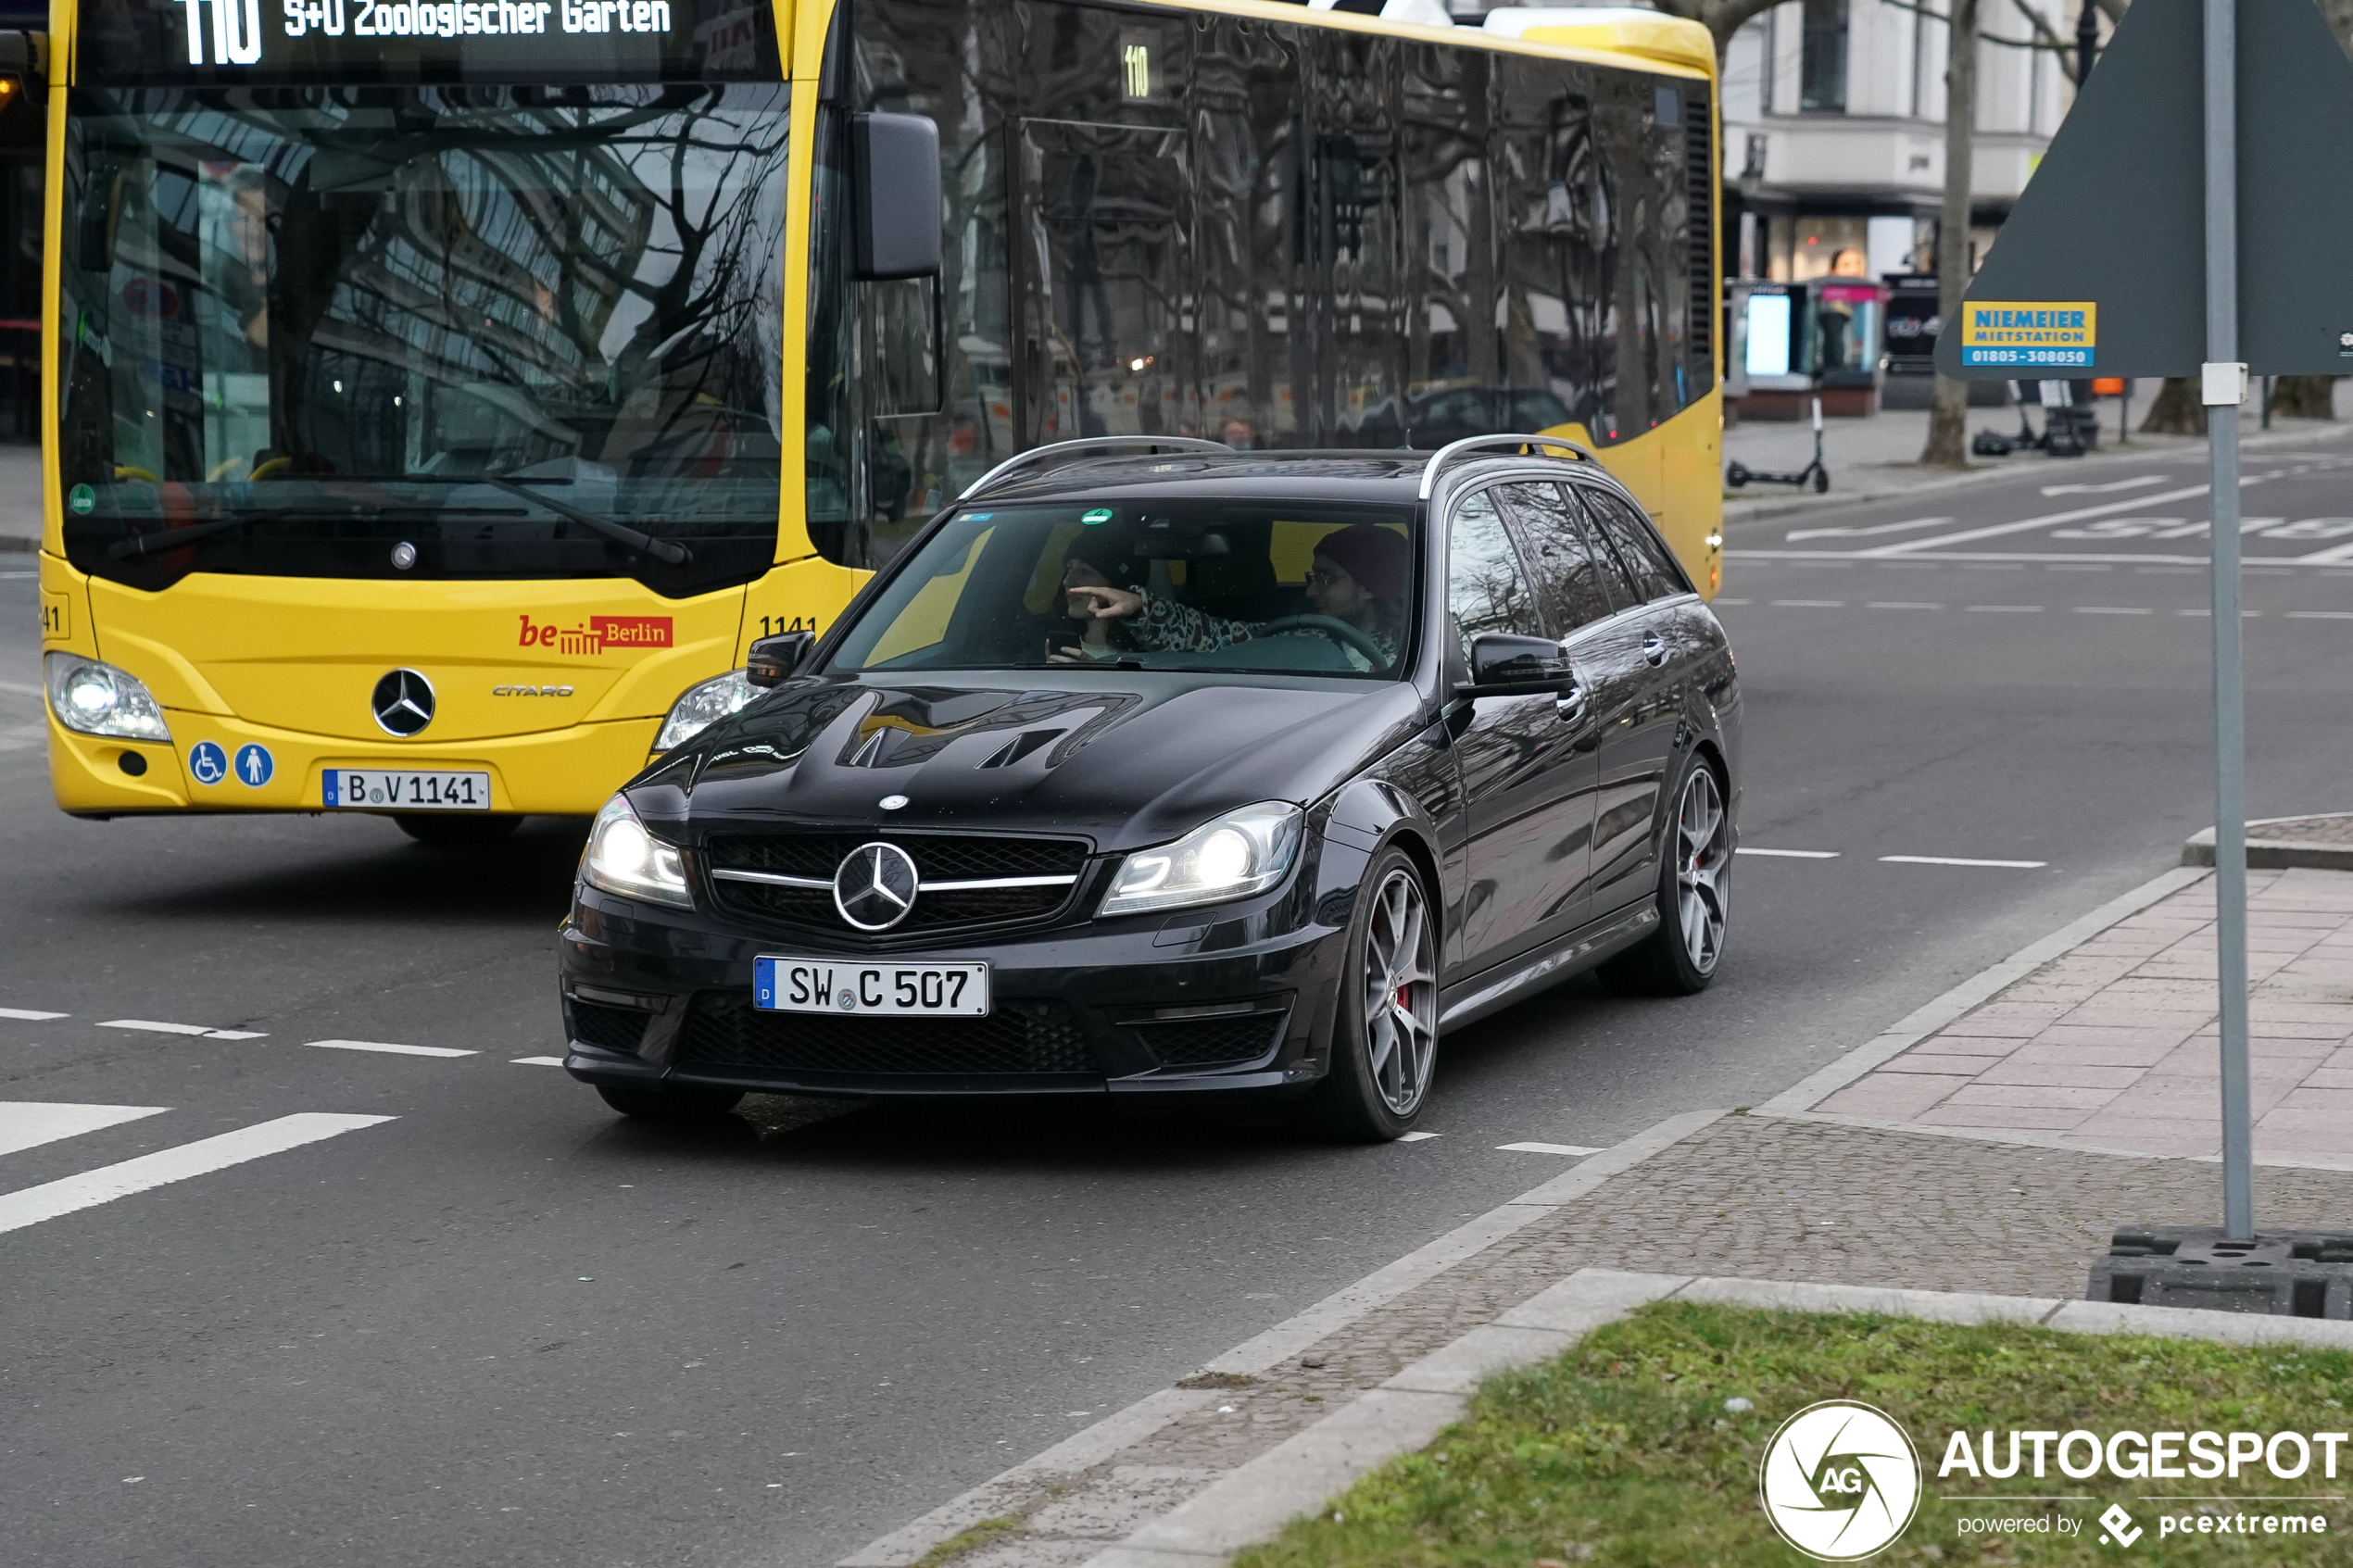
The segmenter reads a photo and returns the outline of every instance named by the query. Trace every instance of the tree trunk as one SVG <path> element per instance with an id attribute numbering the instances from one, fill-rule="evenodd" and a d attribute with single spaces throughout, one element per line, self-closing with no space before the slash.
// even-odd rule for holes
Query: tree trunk
<path id="1" fill-rule="evenodd" d="M 1970 274 L 1969 255 L 1979 0 L 1950 0 L 1946 80 L 1944 184 L 1937 255 L 1940 298 L 1940 333 L 1958 333 L 1963 296 Z M 1936 383 L 1927 441 L 1919 460 L 1925 466 L 1956 469 L 1967 467 L 1967 383 L 1939 374 Z"/>
<path id="2" fill-rule="evenodd" d="M 2196 436 L 2206 433 L 2205 411 L 2201 402 L 2201 390 L 2198 377 L 2166 377 L 2161 390 L 2140 428 L 2141 433 Z"/>
<path id="3" fill-rule="evenodd" d="M 2334 420 L 2333 400 L 2334 383 L 2339 378 L 2332 376 L 2281 376 L 2274 383 L 2271 410 L 2276 418 Z"/>

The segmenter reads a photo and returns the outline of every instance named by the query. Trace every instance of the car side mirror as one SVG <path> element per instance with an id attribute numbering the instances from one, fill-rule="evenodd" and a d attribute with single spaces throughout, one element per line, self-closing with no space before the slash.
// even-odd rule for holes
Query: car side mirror
<path id="1" fill-rule="evenodd" d="M 1575 683 L 1568 656 L 1560 644 L 1545 638 L 1502 633 L 1486 633 L 1473 637 L 1470 651 L 1471 680 L 1458 690 L 1458 695 L 1469 696 L 1524 695 L 1561 692 Z"/>
<path id="2" fill-rule="evenodd" d="M 941 269 L 941 186 L 937 126 L 929 117 L 919 115 L 868 113 L 853 117 L 855 275 L 859 280 L 891 280 L 937 276 Z"/>
<path id="3" fill-rule="evenodd" d="M 806 659 L 815 641 L 815 633 L 804 630 L 762 637 L 752 642 L 749 649 L 744 672 L 747 683 L 755 687 L 773 687 L 787 680 Z"/>

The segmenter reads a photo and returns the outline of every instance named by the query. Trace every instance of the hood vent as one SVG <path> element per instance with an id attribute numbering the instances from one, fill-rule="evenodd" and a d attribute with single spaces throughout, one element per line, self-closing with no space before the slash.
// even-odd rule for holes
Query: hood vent
<path id="1" fill-rule="evenodd" d="M 980 768 L 995 769 L 1013 766 L 1068 732 L 1059 729 L 1026 731 L 1015 736 L 998 751 L 979 764 Z"/>

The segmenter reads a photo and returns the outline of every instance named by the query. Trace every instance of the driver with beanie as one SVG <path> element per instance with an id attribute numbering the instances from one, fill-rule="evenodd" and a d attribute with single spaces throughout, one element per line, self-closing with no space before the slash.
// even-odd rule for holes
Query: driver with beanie
<path id="1" fill-rule="evenodd" d="M 1314 616 L 1340 621 L 1363 633 L 1387 656 L 1378 665 L 1353 643 L 1333 639 L 1353 668 L 1367 671 L 1393 667 L 1406 630 L 1405 600 L 1411 575 L 1411 549 L 1403 534 L 1373 524 L 1355 524 L 1337 529 L 1315 543 L 1305 595 Z M 1260 635 L 1319 634 L 1313 624 L 1289 624 L 1266 633 L 1270 622 L 1253 623 L 1214 617 L 1137 585 L 1127 589 L 1074 583 L 1067 584 L 1069 614 L 1087 622 L 1084 643 L 1072 652 L 1084 659 L 1106 659 L 1115 655 L 1108 635 L 1112 622 L 1121 623 L 1135 647 L 1201 653 L 1242 643 Z"/>

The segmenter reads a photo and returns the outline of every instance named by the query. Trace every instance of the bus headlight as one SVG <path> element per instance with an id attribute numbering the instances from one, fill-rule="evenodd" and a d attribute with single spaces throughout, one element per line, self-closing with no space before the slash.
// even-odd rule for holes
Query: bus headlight
<path id="1" fill-rule="evenodd" d="M 1290 869 L 1302 839 L 1303 814 L 1298 807 L 1281 801 L 1250 806 L 1212 820 L 1169 845 L 1131 853 L 1124 861 L 1100 912 L 1113 915 L 1215 902 L 1258 893 L 1277 884 Z"/>
<path id="2" fill-rule="evenodd" d="M 715 721 L 736 712 L 761 693 L 749 684 L 742 670 L 737 670 L 690 687 L 673 704 L 654 743 L 654 751 L 665 751 L 686 741 Z"/>
<path id="3" fill-rule="evenodd" d="M 44 655 L 44 677 L 48 704 L 61 725 L 85 734 L 168 743 L 171 738 L 160 709 L 144 684 L 128 672 L 108 664 L 61 651 Z"/>
<path id="4" fill-rule="evenodd" d="M 623 796 L 615 796 L 598 814 L 581 862 L 581 877 L 588 884 L 610 893 L 686 908 L 693 904 L 677 848 L 650 836 Z"/>

